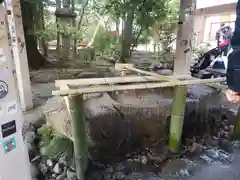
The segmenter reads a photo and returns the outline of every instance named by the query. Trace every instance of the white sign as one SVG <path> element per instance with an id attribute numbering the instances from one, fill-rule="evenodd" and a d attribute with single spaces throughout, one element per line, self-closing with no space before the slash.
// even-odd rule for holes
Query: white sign
<path id="1" fill-rule="evenodd" d="M 12 114 L 17 113 L 18 110 L 17 103 L 18 102 L 15 101 L 8 103 L 6 107 L 6 113 L 8 114 Z"/>

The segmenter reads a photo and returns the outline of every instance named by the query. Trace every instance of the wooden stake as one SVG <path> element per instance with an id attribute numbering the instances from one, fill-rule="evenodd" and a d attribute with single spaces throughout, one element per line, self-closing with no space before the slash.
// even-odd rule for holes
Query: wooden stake
<path id="1" fill-rule="evenodd" d="M 178 152 L 180 147 L 182 132 L 184 118 L 185 104 L 186 102 L 187 86 L 176 86 L 175 89 L 172 105 L 171 122 L 170 129 L 169 142 L 169 146 L 170 150 L 175 151 L 173 152 Z"/>
<path id="2" fill-rule="evenodd" d="M 69 108 L 72 120 L 72 129 L 74 148 L 74 152 L 76 168 L 76 172 L 78 180 L 84 180 L 85 171 L 87 167 L 88 159 L 88 148 L 86 132 L 86 128 L 84 110 L 83 96 L 84 95 L 81 94 L 74 96 L 69 96 Z"/>

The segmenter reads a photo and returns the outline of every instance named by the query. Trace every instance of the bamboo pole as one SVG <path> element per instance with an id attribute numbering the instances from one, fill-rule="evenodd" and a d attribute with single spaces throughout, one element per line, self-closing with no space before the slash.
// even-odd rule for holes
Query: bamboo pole
<path id="1" fill-rule="evenodd" d="M 149 76 L 125 76 L 123 77 L 116 77 L 98 78 L 94 78 L 88 79 L 90 78 L 76 79 L 61 80 L 57 80 L 55 81 L 55 85 L 56 87 L 60 87 L 68 85 L 73 86 L 78 86 L 95 85 L 99 85 L 103 84 L 107 85 L 107 84 L 126 83 L 132 83 L 158 81 L 163 81 L 157 77 Z M 185 76 L 176 76 L 173 78 L 176 78 L 180 80 L 189 79 L 191 79 L 191 77 Z"/>
<path id="2" fill-rule="evenodd" d="M 115 85 L 109 86 L 103 85 L 92 87 L 83 87 L 76 89 L 71 89 L 71 85 L 69 90 L 57 90 L 52 92 L 53 95 L 60 96 L 65 96 L 72 95 L 89 93 L 104 92 L 120 91 L 125 90 L 147 89 L 166 87 L 170 87 L 182 85 L 202 84 L 206 84 L 220 82 L 225 81 L 225 78 L 217 78 L 215 79 L 206 79 L 188 80 L 180 81 L 176 83 L 171 82 L 153 83 L 143 83 L 135 85 Z"/>
<path id="3" fill-rule="evenodd" d="M 178 152 L 179 150 L 180 145 L 181 141 L 182 131 L 184 119 L 184 115 L 186 99 L 187 90 L 187 86 L 176 86 L 175 89 L 172 105 L 171 122 L 170 126 L 169 143 L 169 148 L 174 152 Z"/>
<path id="4" fill-rule="evenodd" d="M 176 50 L 176 59 L 174 62 L 174 74 L 181 75 L 186 75 L 190 74 L 190 69 L 189 65 L 192 57 L 192 37 L 193 33 L 194 15 L 194 11 L 196 8 L 196 0 L 180 0 L 180 7 L 178 35 Z M 175 89 L 172 106 L 171 120 L 169 140 L 169 147 L 171 151 L 178 152 L 180 147 L 184 117 L 185 105 L 186 104 L 187 84 L 178 83 L 186 86 L 176 86 Z M 201 80 L 202 83 L 207 81 Z M 192 82 L 197 80 L 191 80 Z M 200 83 L 195 83 L 198 84 Z"/>
<path id="5" fill-rule="evenodd" d="M 105 85 L 109 84 L 122 83 L 126 83 L 143 82 L 160 81 L 159 78 L 148 76 L 126 76 L 124 77 L 116 77 L 98 78 L 94 78 L 88 79 L 90 78 L 78 79 L 60 80 L 56 80 L 55 82 L 55 86 L 57 87 L 66 86 L 64 85 L 77 86 L 84 86 L 95 85 L 99 85 L 103 84 Z"/>
<path id="6" fill-rule="evenodd" d="M 69 96 L 69 107 L 72 120 L 71 127 L 72 125 L 72 129 L 74 148 L 74 152 L 76 168 L 76 172 L 78 180 L 84 180 L 85 171 L 87 166 L 88 156 L 88 148 L 86 132 L 86 128 L 84 110 L 83 96 L 84 95 L 81 94 L 74 96 Z"/>

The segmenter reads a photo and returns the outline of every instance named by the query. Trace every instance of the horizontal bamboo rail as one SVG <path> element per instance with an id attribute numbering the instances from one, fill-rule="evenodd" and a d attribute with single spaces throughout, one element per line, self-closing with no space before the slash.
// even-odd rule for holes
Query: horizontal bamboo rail
<path id="1" fill-rule="evenodd" d="M 71 89 L 71 85 L 69 90 L 56 90 L 52 92 L 53 95 L 58 96 L 64 96 L 89 93 L 103 92 L 122 91 L 126 90 L 145 89 L 150 89 L 157 88 L 170 87 L 182 85 L 202 84 L 208 84 L 221 82 L 225 81 L 225 78 L 217 78 L 215 79 L 201 79 L 185 80 L 177 82 L 172 82 L 152 83 L 144 83 L 132 85 L 121 85 L 103 86 L 103 85 L 95 87 L 82 87 L 78 89 Z"/>
<path id="2" fill-rule="evenodd" d="M 98 78 L 94 78 L 88 79 L 90 78 L 76 79 L 58 80 L 55 81 L 55 85 L 56 87 L 60 87 L 68 85 L 73 86 L 80 86 L 99 85 L 115 84 L 128 83 L 132 83 L 143 82 L 164 81 L 160 78 L 155 76 L 124 76 L 122 77 L 114 77 Z M 188 76 L 172 76 L 169 78 L 175 78 L 181 80 L 188 79 L 192 79 L 192 77 Z"/>

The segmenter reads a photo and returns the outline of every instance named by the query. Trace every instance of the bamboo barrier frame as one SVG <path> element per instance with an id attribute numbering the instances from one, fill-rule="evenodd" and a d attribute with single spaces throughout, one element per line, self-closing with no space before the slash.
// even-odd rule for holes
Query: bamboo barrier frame
<path id="1" fill-rule="evenodd" d="M 144 75 L 145 76 L 132 76 L 118 77 L 100 78 L 69 80 L 58 80 L 54 83 L 56 87 L 60 88 L 60 90 L 56 90 L 52 92 L 53 95 L 58 96 L 64 96 L 65 102 L 66 100 L 67 107 L 72 119 L 72 126 L 74 147 L 74 151 L 76 164 L 76 172 L 79 179 L 84 180 L 84 173 L 86 166 L 88 162 L 87 155 L 88 155 L 87 148 L 87 141 L 86 136 L 85 123 L 83 101 L 83 94 L 91 93 L 104 92 L 118 91 L 142 89 L 146 89 L 170 87 L 175 87 L 174 95 L 173 99 L 171 120 L 169 140 L 169 148 L 176 152 L 179 150 L 182 133 L 183 120 L 184 114 L 184 107 L 186 100 L 187 86 L 194 84 L 206 84 L 210 85 L 215 88 L 223 89 L 226 87 L 216 84 L 226 80 L 225 78 L 205 79 L 199 79 L 193 78 L 189 76 L 165 76 L 135 68 L 134 68 L 132 64 L 116 64 L 115 68 L 120 71 L 132 71 L 136 73 Z M 123 83 L 139 83 L 137 84 L 125 84 Z M 77 102 L 81 104 L 78 106 Z"/>

